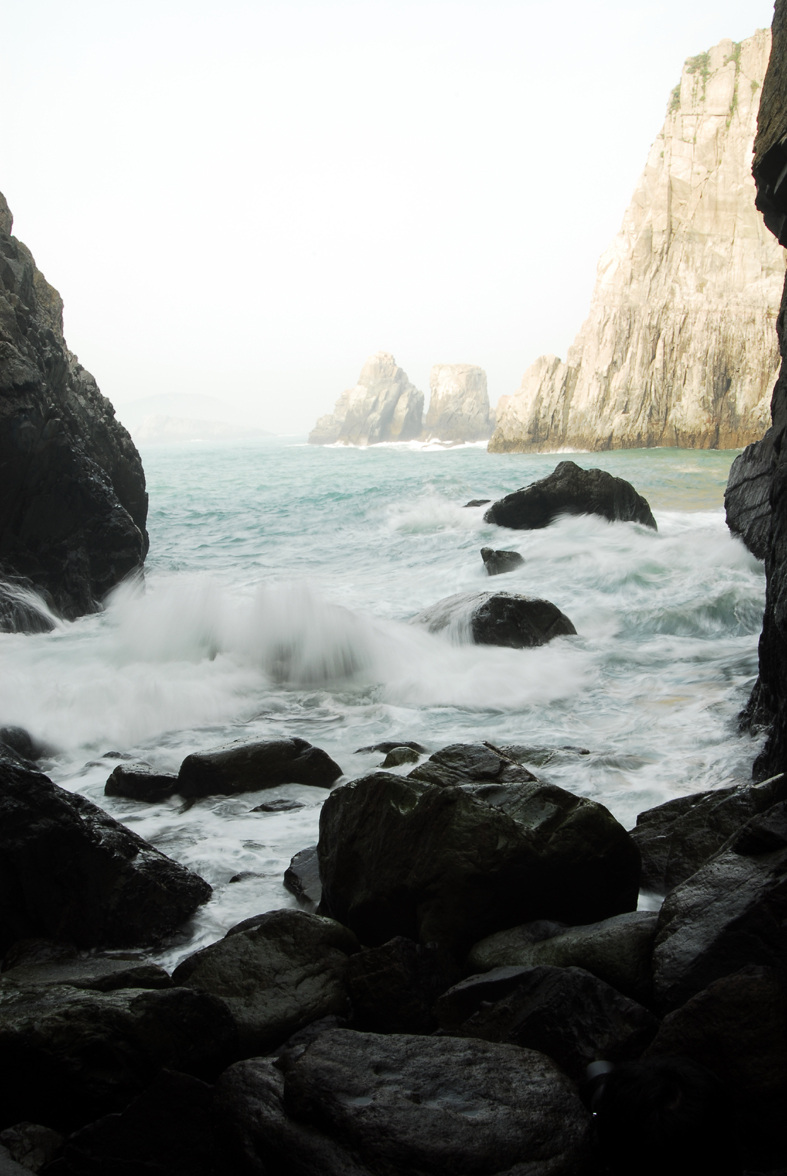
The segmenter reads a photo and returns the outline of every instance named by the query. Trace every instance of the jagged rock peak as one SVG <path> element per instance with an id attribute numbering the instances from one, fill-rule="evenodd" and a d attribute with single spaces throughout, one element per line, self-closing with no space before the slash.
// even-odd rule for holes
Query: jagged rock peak
<path id="1" fill-rule="evenodd" d="M 779 359 L 774 328 L 785 270 L 785 253 L 768 233 L 755 209 L 751 159 L 759 101 L 770 48 L 770 31 L 763 29 L 738 44 L 726 39 L 707 52 L 687 60 L 617 238 L 600 260 L 589 315 L 563 363 L 554 356 L 543 356 L 526 372 L 519 392 L 500 401 L 490 451 L 554 450 L 571 447 L 593 450 L 641 446 L 740 447 L 760 436 L 768 424 L 769 398 Z"/>
<path id="2" fill-rule="evenodd" d="M 378 351 L 367 359 L 361 371 L 357 385 L 345 391 L 337 400 L 333 413 L 320 418 L 308 438 L 309 443 L 322 445 L 340 443 L 344 444 L 367 445 L 383 442 L 416 440 L 421 436 L 424 396 L 410 382 L 406 374 L 389 352 Z"/>
<path id="3" fill-rule="evenodd" d="M 31 588 L 45 595 L 52 607 L 68 619 L 95 610 L 106 593 L 125 576 L 140 569 L 147 551 L 145 479 L 139 455 L 125 429 L 116 421 L 113 407 L 65 343 L 62 325 L 63 300 L 38 269 L 29 250 L 11 234 L 12 217 L 5 199 L 0 195 L 0 629 L 28 628 L 16 595 Z"/>
<path id="4" fill-rule="evenodd" d="M 490 437 L 494 427 L 494 415 L 490 409 L 485 371 L 478 366 L 467 364 L 437 364 L 432 367 L 430 375 L 430 403 L 424 426 L 424 436 L 450 442 L 467 442 L 484 440 Z"/>

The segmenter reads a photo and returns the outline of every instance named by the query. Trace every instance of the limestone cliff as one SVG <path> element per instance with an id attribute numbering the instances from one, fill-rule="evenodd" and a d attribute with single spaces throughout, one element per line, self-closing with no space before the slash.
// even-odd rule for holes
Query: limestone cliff
<path id="1" fill-rule="evenodd" d="M 755 208 L 751 158 L 758 106 L 770 48 L 770 31 L 762 30 L 739 44 L 727 40 L 685 63 L 680 84 L 673 92 L 663 129 L 655 141 L 617 238 L 600 260 L 589 316 L 564 361 L 544 355 L 529 369 L 517 394 L 500 399 L 497 426 L 489 447 L 491 451 L 552 450 L 569 447 L 593 450 L 642 446 L 739 447 L 761 435 L 768 422 L 769 391 L 779 363 L 774 328 L 785 271 L 785 252 L 767 232 Z"/>
<path id="2" fill-rule="evenodd" d="M 771 426 L 763 440 L 748 447 L 732 466 L 726 497 L 728 524 L 741 535 L 754 554 L 765 558 L 766 602 L 759 648 L 759 676 L 743 720 L 754 729 L 768 727 L 769 738 L 754 767 L 755 778 L 761 779 L 787 770 L 787 540 L 787 447 L 784 443 L 787 429 L 787 282 L 777 322 L 779 344 L 783 360 L 771 402 Z M 753 167 L 757 190 L 757 204 L 768 226 L 783 245 L 787 245 L 787 0 L 776 0 L 773 27 L 773 47 L 763 89 Z"/>
<path id="3" fill-rule="evenodd" d="M 28 249 L 11 235 L 12 218 L 4 197 L 0 196 L 0 628 L 24 627 L 24 619 L 14 607 L 14 586 L 30 586 L 48 595 L 56 610 L 68 619 L 95 610 L 106 593 L 126 575 L 141 567 L 147 550 L 147 497 L 140 458 L 126 430 L 116 421 L 113 407 L 65 344 L 62 325 L 62 299 L 39 272 Z"/>
<path id="4" fill-rule="evenodd" d="M 308 438 L 310 444 L 322 445 L 339 443 L 363 446 L 382 442 L 407 441 L 419 438 L 421 433 L 424 396 L 410 382 L 406 374 L 396 363 L 392 355 L 382 350 L 370 357 L 363 366 L 357 385 L 343 393 L 337 401 L 333 413 L 320 418 Z"/>
<path id="5" fill-rule="evenodd" d="M 490 437 L 494 426 L 494 417 L 490 409 L 487 387 L 486 373 L 478 366 L 467 364 L 439 364 L 432 367 L 430 375 L 430 402 L 424 426 L 424 439 L 433 438 L 448 442 L 470 442 L 484 440 Z"/>

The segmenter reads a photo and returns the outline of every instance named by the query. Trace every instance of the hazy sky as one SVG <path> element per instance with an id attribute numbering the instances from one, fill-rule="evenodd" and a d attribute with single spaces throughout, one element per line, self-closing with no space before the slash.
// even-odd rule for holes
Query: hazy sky
<path id="1" fill-rule="evenodd" d="M 770 0 L 136 0 L 19 0 L 4 9 L 2 29 L 0 185 L 15 216 L 15 231 L 64 298 L 66 340 L 122 415 L 135 399 L 170 392 L 211 395 L 273 430 L 305 432 L 355 380 L 368 354 L 387 349 L 425 393 L 432 363 L 472 362 L 487 369 L 491 401 L 516 389 L 526 368 L 541 352 L 565 353 L 587 312 L 598 258 L 617 230 L 685 59 L 728 37 L 741 40 L 772 21 Z"/>

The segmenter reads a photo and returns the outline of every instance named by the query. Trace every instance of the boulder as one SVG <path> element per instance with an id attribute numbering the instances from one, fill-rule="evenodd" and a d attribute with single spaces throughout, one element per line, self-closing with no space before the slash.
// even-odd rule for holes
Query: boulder
<path id="1" fill-rule="evenodd" d="M 461 984 L 461 999 L 466 1008 L 475 995 L 476 1007 L 462 1023 L 448 1030 L 454 1035 L 521 1046 L 547 1054 L 577 1083 L 584 1079 L 586 1067 L 597 1058 L 618 1062 L 638 1057 L 654 1036 L 658 1023 L 653 1014 L 582 968 L 539 966 L 522 970 L 517 977 L 505 977 L 507 990 L 501 995 L 493 994 L 482 975 L 476 991 L 472 993 L 472 979 Z M 437 1010 L 442 1026 L 456 1021 L 458 1006 L 450 989 L 438 1002 Z"/>
<path id="2" fill-rule="evenodd" d="M 299 738 L 244 743 L 236 742 L 205 752 L 191 754 L 182 762 L 178 776 L 177 792 L 186 797 L 202 797 L 212 795 L 228 795 L 274 787 L 286 783 L 298 783 L 328 788 L 343 774 L 341 768 L 322 750 Z"/>
<path id="3" fill-rule="evenodd" d="M 507 592 L 482 592 L 478 593 L 462 593 L 446 598 L 415 616 L 410 623 L 422 625 L 434 633 L 446 631 L 458 643 L 488 644 L 520 649 L 544 645 L 556 637 L 576 634 L 576 629 L 570 620 L 552 602 Z"/>
<path id="4" fill-rule="evenodd" d="M 458 969 L 433 945 L 421 945 L 403 937 L 397 937 L 378 947 L 364 949 L 349 959 L 347 981 L 353 1012 L 352 1027 L 379 1033 L 429 1033 L 438 1026 L 432 1010 L 435 998 L 458 979 Z"/>
<path id="5" fill-rule="evenodd" d="M 421 434 L 424 396 L 410 382 L 405 372 L 399 367 L 391 354 L 381 351 L 372 355 L 363 366 L 356 386 L 344 392 L 337 401 L 333 413 L 320 418 L 308 438 L 309 444 L 322 445 L 340 443 L 364 446 L 377 443 L 416 440 Z"/>
<path id="6" fill-rule="evenodd" d="M 37 268 L 29 250 L 10 234 L 12 222 L 5 199 L 0 195 L 0 377 L 0 580 L 11 585 L 11 594 L 4 590 L 0 607 L 0 628 L 38 631 L 52 626 L 46 608 L 36 607 L 29 590 L 40 592 L 67 619 L 95 611 L 106 594 L 125 577 L 141 570 L 147 550 L 145 480 L 139 455 L 127 431 L 116 421 L 113 407 L 65 344 L 62 321 L 63 301 Z"/>
<path id="7" fill-rule="evenodd" d="M 6 1162 L 6 1155 L 20 1167 L 16 1176 L 25 1176 L 26 1173 L 39 1171 L 61 1151 L 65 1138 L 59 1133 L 39 1124 L 21 1123 L 0 1132 L 0 1173 L 4 1176 L 14 1176 L 14 1169 Z"/>
<path id="8" fill-rule="evenodd" d="M 787 797 L 787 777 L 781 775 L 757 785 L 739 785 L 677 798 L 639 814 L 631 836 L 640 849 L 643 864 L 642 887 L 663 894 L 685 880 L 710 858 L 746 821 Z"/>
<path id="9" fill-rule="evenodd" d="M 87 991 L 64 985 L 0 987 L 0 1049 L 6 1074 L 13 1075 L 13 1084 L 8 1084 L 2 1107 L 2 1127 L 25 1121 L 40 1122 L 59 1130 L 70 1130 L 122 1108 L 154 1079 L 159 1070 L 171 1067 L 209 1080 L 236 1057 L 234 1024 L 224 1004 L 212 996 L 180 987 L 160 990 L 123 989 L 110 992 Z"/>
<path id="10" fill-rule="evenodd" d="M 708 862 L 668 894 L 660 911 L 653 955 L 654 996 L 664 1011 L 675 1009 L 711 983 L 751 963 L 778 969 L 787 967 L 787 940 L 783 931 L 787 917 L 787 802 L 781 802 L 760 816 L 753 818 Z"/>
<path id="11" fill-rule="evenodd" d="M 423 434 L 425 438 L 457 443 L 487 440 L 491 435 L 494 428 L 494 414 L 489 405 L 486 374 L 482 368 L 468 364 L 435 364 L 430 371 L 430 401 L 424 424 Z"/>
<path id="12" fill-rule="evenodd" d="M 535 918 L 548 917 L 575 923 L 595 921 L 636 907 L 639 872 L 639 854 L 627 834 L 604 807 L 547 784 L 476 785 L 472 792 L 460 787 L 440 787 L 378 771 L 335 790 L 325 802 L 321 814 L 318 849 L 323 890 L 320 911 L 351 927 L 365 945 L 378 945 L 399 934 L 423 943 L 435 941 L 447 950 L 461 954 L 485 934 Z"/>
<path id="13" fill-rule="evenodd" d="M 540 965 L 581 967 L 639 1003 L 648 1004 L 652 998 L 651 957 L 658 916 L 656 912 L 632 911 L 584 926 L 570 927 L 553 926 L 548 932 L 534 933 L 532 924 L 501 931 L 477 943 L 470 952 L 468 962 L 475 969 L 498 969 L 502 967 L 532 967 Z M 535 924 L 539 932 L 544 924 Z"/>
<path id="14" fill-rule="evenodd" d="M 484 546 L 480 552 L 485 569 L 490 576 L 507 573 L 524 564 L 524 559 L 518 552 L 507 550 L 495 550 Z"/>
<path id="15" fill-rule="evenodd" d="M 60 788 L 41 773 L 8 763 L 0 765 L 0 952 L 16 940 L 36 936 L 69 940 L 80 948 L 133 946 L 150 943 L 172 933 L 213 893 L 204 880 L 157 850 L 83 797 Z"/>
<path id="16" fill-rule="evenodd" d="M 380 766 L 385 769 L 410 764 L 417 763 L 420 758 L 419 753 L 410 747 L 404 746 L 393 747 L 386 755 Z"/>
<path id="17" fill-rule="evenodd" d="M 442 748 L 408 774 L 408 778 L 440 786 L 449 786 L 473 782 L 491 782 L 502 783 L 533 782 L 537 778 L 527 769 L 490 743 L 485 742 L 472 744 L 455 744 Z"/>
<path id="18" fill-rule="evenodd" d="M 483 517 L 485 522 L 516 529 L 542 529 L 562 515 L 596 514 L 610 521 L 632 521 L 656 530 L 656 524 L 647 501 L 626 481 L 599 469 L 582 469 L 572 461 L 564 461 L 559 463 L 551 474 L 494 502 Z"/>
<path id="19" fill-rule="evenodd" d="M 178 792 L 178 777 L 174 774 L 154 772 L 147 764 L 133 763 L 135 764 L 119 764 L 108 777 L 104 790 L 105 795 L 154 802 L 166 799 Z"/>
<path id="20" fill-rule="evenodd" d="M 389 741 L 382 741 L 373 745 L 357 748 L 355 754 L 377 752 L 388 754 L 399 748 L 407 748 L 417 753 L 418 755 L 427 753 L 427 748 L 417 742 L 404 740 L 396 741 L 387 740 Z"/>
<path id="21" fill-rule="evenodd" d="M 283 879 L 285 887 L 305 906 L 314 909 L 319 903 L 322 891 L 319 869 L 319 860 L 316 844 L 295 854 L 291 860 Z"/>
<path id="22" fill-rule="evenodd" d="M 471 1173 L 475 1176 L 572 1176 L 581 1171 L 590 1147 L 589 1117 L 571 1084 L 549 1059 L 532 1051 L 478 1041 L 403 1035 L 382 1036 L 334 1028 L 320 1035 L 305 1051 L 285 1057 L 283 1074 L 259 1058 L 230 1067 L 217 1084 L 216 1108 L 234 1160 L 249 1174 L 283 1170 L 291 1176 L 374 1176 L 410 1176 L 414 1173 Z"/>
<path id="23" fill-rule="evenodd" d="M 302 911 L 283 909 L 252 918 L 231 929 L 223 939 L 193 954 L 181 963 L 172 975 L 174 983 L 218 997 L 229 1010 L 237 1027 L 240 1055 L 246 1057 L 272 1050 L 305 1025 L 330 1014 L 347 1012 L 348 1006 L 346 983 L 347 958 L 358 946 L 353 934 L 332 920 Z"/>

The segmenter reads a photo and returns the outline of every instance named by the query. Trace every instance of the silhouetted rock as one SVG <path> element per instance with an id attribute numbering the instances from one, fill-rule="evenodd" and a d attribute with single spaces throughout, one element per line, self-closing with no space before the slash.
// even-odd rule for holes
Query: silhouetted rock
<path id="1" fill-rule="evenodd" d="M 447 598 L 416 615 L 410 623 L 422 625 L 434 633 L 446 631 L 457 642 L 469 642 L 517 648 L 528 648 L 542 645 L 559 636 L 576 635 L 576 630 L 571 621 L 552 602 L 506 592 L 460 593 Z"/>
<path id="2" fill-rule="evenodd" d="M 507 573 L 524 564 L 524 559 L 518 552 L 507 550 L 495 550 L 484 546 L 481 550 L 481 556 L 488 575 L 493 576 Z"/>
<path id="3" fill-rule="evenodd" d="M 529 770 L 489 743 L 449 745 L 432 754 L 428 759 L 410 772 L 407 777 L 424 783 L 445 786 L 485 782 L 505 783 L 532 782 L 537 779 Z"/>
<path id="4" fill-rule="evenodd" d="M 539 529 L 547 526 L 561 515 L 596 514 L 610 521 L 632 521 L 656 530 L 656 524 L 647 501 L 626 481 L 599 469 L 583 469 L 570 460 L 558 463 L 553 473 L 495 502 L 484 515 L 485 522 L 516 529 Z"/>
<path id="5" fill-rule="evenodd" d="M 155 772 L 148 765 L 135 763 L 133 764 L 119 764 L 112 772 L 107 780 L 104 791 L 105 795 L 154 802 L 166 799 L 178 792 L 178 778 L 176 774 Z"/>
<path id="6" fill-rule="evenodd" d="M 176 791 L 187 797 L 226 795 L 269 788 L 288 783 L 298 783 L 328 788 L 342 775 L 342 769 L 322 750 L 299 738 L 244 743 L 236 742 L 210 751 L 191 754 L 181 764 Z"/>

